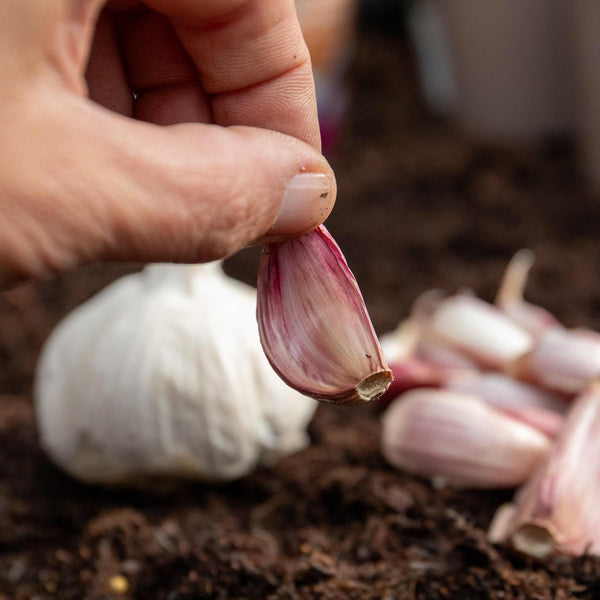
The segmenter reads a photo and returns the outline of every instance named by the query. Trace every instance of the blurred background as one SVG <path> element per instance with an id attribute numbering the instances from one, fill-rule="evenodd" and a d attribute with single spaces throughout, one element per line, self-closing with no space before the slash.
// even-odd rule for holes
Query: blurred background
<path id="1" fill-rule="evenodd" d="M 596 270 L 600 262 L 600 202 L 600 35 L 600 3 L 589 0 L 505 0 L 496 3 L 477 0 L 297 0 L 298 13 L 313 58 L 325 152 L 337 173 L 339 190 L 337 206 L 327 224 L 342 248 L 359 282 L 378 333 L 389 331 L 405 316 L 414 298 L 426 289 L 440 288 L 450 292 L 467 287 L 491 301 L 507 261 L 521 247 L 531 248 L 538 257 L 527 292 L 529 299 L 548 308 L 567 325 L 586 325 L 600 330 L 600 287 Z M 27 540 L 57 540 L 70 516 L 55 507 L 50 515 L 40 508 L 28 508 L 27 499 L 67 483 L 40 455 L 30 406 L 31 384 L 38 353 L 48 333 L 63 316 L 121 274 L 137 269 L 133 266 L 95 266 L 45 282 L 25 285 L 0 295 L 0 526 L 0 544 L 22 548 Z M 241 252 L 226 263 L 228 274 L 255 284 L 258 249 Z M 100 498 L 77 487 L 69 490 L 79 498 L 80 521 L 92 512 L 89 507 Z M 330 423 L 332 417 L 318 413 L 317 423 Z M 168 516 L 170 508 L 164 504 L 152 509 Z M 101 501 L 118 507 L 119 497 Z M 327 462 L 321 462 L 317 471 L 326 471 Z"/>

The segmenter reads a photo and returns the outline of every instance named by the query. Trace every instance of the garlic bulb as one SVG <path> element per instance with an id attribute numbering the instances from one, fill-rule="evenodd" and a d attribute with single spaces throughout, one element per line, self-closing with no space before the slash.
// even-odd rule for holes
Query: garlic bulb
<path id="1" fill-rule="evenodd" d="M 38 422 L 44 449 L 62 468 L 81 480 L 110 484 L 129 484 L 161 476 L 211 480 L 230 480 L 244 475 L 258 465 L 307 445 L 306 427 L 317 403 L 286 386 L 274 373 L 262 352 L 255 318 L 256 292 L 250 287 L 225 276 L 219 264 L 202 265 L 151 265 L 141 272 L 121 278 L 69 315 L 54 331 L 43 350 L 36 377 L 35 394 Z"/>

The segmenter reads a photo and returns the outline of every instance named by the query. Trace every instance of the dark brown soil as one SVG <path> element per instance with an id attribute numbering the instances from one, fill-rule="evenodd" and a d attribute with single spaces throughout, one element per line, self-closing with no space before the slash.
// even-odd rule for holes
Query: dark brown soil
<path id="1" fill-rule="evenodd" d="M 399 474 L 385 464 L 378 451 L 378 416 L 374 408 L 344 409 L 322 405 L 311 427 L 312 445 L 304 451 L 236 483 L 220 487 L 189 485 L 165 495 L 99 489 L 78 484 L 55 469 L 39 449 L 30 398 L 32 375 L 39 347 L 52 326 L 68 311 L 125 270 L 118 267 L 95 267 L 42 284 L 23 286 L 0 296 L 0 408 L 0 599 L 146 598 L 171 600 L 196 598 L 343 599 L 542 599 L 600 598 L 600 560 L 556 558 L 544 565 L 487 543 L 484 532 L 495 509 L 510 493 L 434 490 L 427 481 Z M 350 81 L 355 92 L 344 136 L 333 160 L 340 183 L 339 204 L 329 223 L 361 285 L 378 331 L 390 330 L 404 316 L 412 299 L 424 289 L 469 287 L 490 300 L 507 259 L 520 247 L 531 247 L 539 258 L 528 297 L 546 305 L 567 323 L 600 327 L 600 287 L 595 269 L 600 262 L 600 204 L 584 190 L 577 176 L 577 158 L 564 140 L 548 140 L 533 148 L 491 146 L 478 142 L 427 116 L 419 105 L 405 47 L 388 40 L 364 38 Z M 255 274 L 256 251 L 240 255 L 228 263 L 230 272 L 251 282 Z"/>

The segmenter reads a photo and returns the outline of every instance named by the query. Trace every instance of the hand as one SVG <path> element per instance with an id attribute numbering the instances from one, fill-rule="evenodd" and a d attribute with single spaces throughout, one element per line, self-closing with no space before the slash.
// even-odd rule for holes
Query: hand
<path id="1" fill-rule="evenodd" d="M 274 240 L 304 233 L 322 223 L 333 206 L 336 184 L 331 170 L 321 154 L 310 59 L 296 19 L 293 0 L 153 0 L 104 3 L 100 0 L 13 0 L 0 5 L 0 287 L 28 278 L 41 277 L 98 260 L 201 262 L 227 256 L 267 233 Z"/>

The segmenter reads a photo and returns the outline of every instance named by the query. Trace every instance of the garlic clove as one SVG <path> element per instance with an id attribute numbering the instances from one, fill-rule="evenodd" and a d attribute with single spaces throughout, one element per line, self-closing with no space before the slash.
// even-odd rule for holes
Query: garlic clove
<path id="1" fill-rule="evenodd" d="M 416 323 L 414 328 L 416 332 L 415 339 L 413 343 L 414 350 L 413 354 L 433 366 L 451 369 L 479 369 L 479 363 L 458 349 L 442 337 L 431 325 L 432 316 L 445 297 L 441 290 L 434 289 L 421 293 L 412 304 L 409 321 Z"/>
<path id="2" fill-rule="evenodd" d="M 515 510 L 509 526 L 505 527 L 512 543 L 517 549 L 527 554 L 543 558 L 554 552 L 578 555 L 585 553 L 600 554 L 600 515 L 597 511 L 600 504 L 600 487 L 596 484 L 600 467 L 600 384 L 595 383 L 576 399 L 562 429 L 549 454 L 539 466 L 534 475 L 517 495 L 515 502 Z"/>
<path id="3" fill-rule="evenodd" d="M 533 341 L 531 335 L 515 324 L 497 308 L 475 297 L 463 295 L 457 295 L 443 300 L 437 305 L 430 318 L 430 331 L 448 345 L 489 367 L 500 368 L 513 362 L 532 349 Z"/>
<path id="4" fill-rule="evenodd" d="M 567 411 L 569 404 L 565 396 L 551 391 L 542 389 L 528 383 L 516 380 L 503 373 L 487 372 L 483 373 L 471 372 L 453 372 L 446 378 L 445 387 L 450 390 L 457 392 L 475 395 L 479 397 L 488 404 L 500 409 L 525 407 L 546 409 L 562 414 Z"/>
<path id="5" fill-rule="evenodd" d="M 467 370 L 478 371 L 480 367 L 480 363 L 435 336 L 425 333 L 420 340 L 415 353 L 416 356 L 425 362 L 433 366 L 444 369 L 462 371 Z"/>
<path id="6" fill-rule="evenodd" d="M 437 388 L 444 382 L 445 374 L 442 370 L 432 366 L 415 357 L 410 357 L 400 362 L 391 362 L 390 365 L 394 378 L 390 386 L 380 399 L 378 404 L 382 407 L 387 405 L 400 395 L 410 390 L 423 387 L 433 388 Z"/>
<path id="7" fill-rule="evenodd" d="M 524 301 L 523 296 L 529 272 L 536 258 L 531 250 L 523 249 L 514 254 L 506 269 L 496 299 L 495 304 L 513 321 L 536 338 L 542 335 L 546 330 L 559 324 L 557 319 L 548 311 L 543 308 Z"/>
<path id="8" fill-rule="evenodd" d="M 508 415 L 521 422 L 527 424 L 551 438 L 556 438 L 564 424 L 564 417 L 557 412 L 539 407 L 506 407 L 497 409 Z"/>
<path id="9" fill-rule="evenodd" d="M 413 356 L 422 334 L 421 327 L 417 320 L 413 317 L 409 317 L 400 323 L 395 330 L 387 333 L 381 336 L 380 341 L 384 356 L 389 363 L 396 362 L 401 362 Z"/>
<path id="10" fill-rule="evenodd" d="M 430 477 L 441 477 L 453 484 L 472 488 L 496 488 L 517 486 L 524 482 L 549 450 L 551 442 L 545 435 L 531 427 L 495 410 L 473 396 L 440 390 L 420 389 L 406 393 L 390 406 L 383 419 L 382 452 L 389 464 L 412 473 Z"/>
<path id="11" fill-rule="evenodd" d="M 521 378 L 537 383 L 545 387 L 566 393 L 578 393 L 585 389 L 589 383 L 600 376 L 600 335 L 593 331 L 578 329 L 568 329 L 558 326 L 548 330 L 541 336 L 533 350 L 517 361 L 508 369 L 510 373 Z"/>
<path id="12" fill-rule="evenodd" d="M 495 373 L 451 372 L 446 376 L 443 387 L 455 392 L 475 395 L 487 404 L 523 422 L 527 423 L 551 437 L 555 437 L 562 426 L 564 419 L 563 414 L 567 411 L 568 403 L 563 396 L 514 379 L 502 373 Z"/>
<path id="13" fill-rule="evenodd" d="M 257 317 L 262 345 L 269 362 L 280 377 L 293 388 L 311 397 L 340 404 L 356 404 L 370 401 L 382 395 L 390 385 L 392 374 L 386 363 L 359 289 L 340 249 L 325 228 L 322 226 L 312 232 L 285 242 L 270 244 L 265 247 L 259 267 Z"/>

